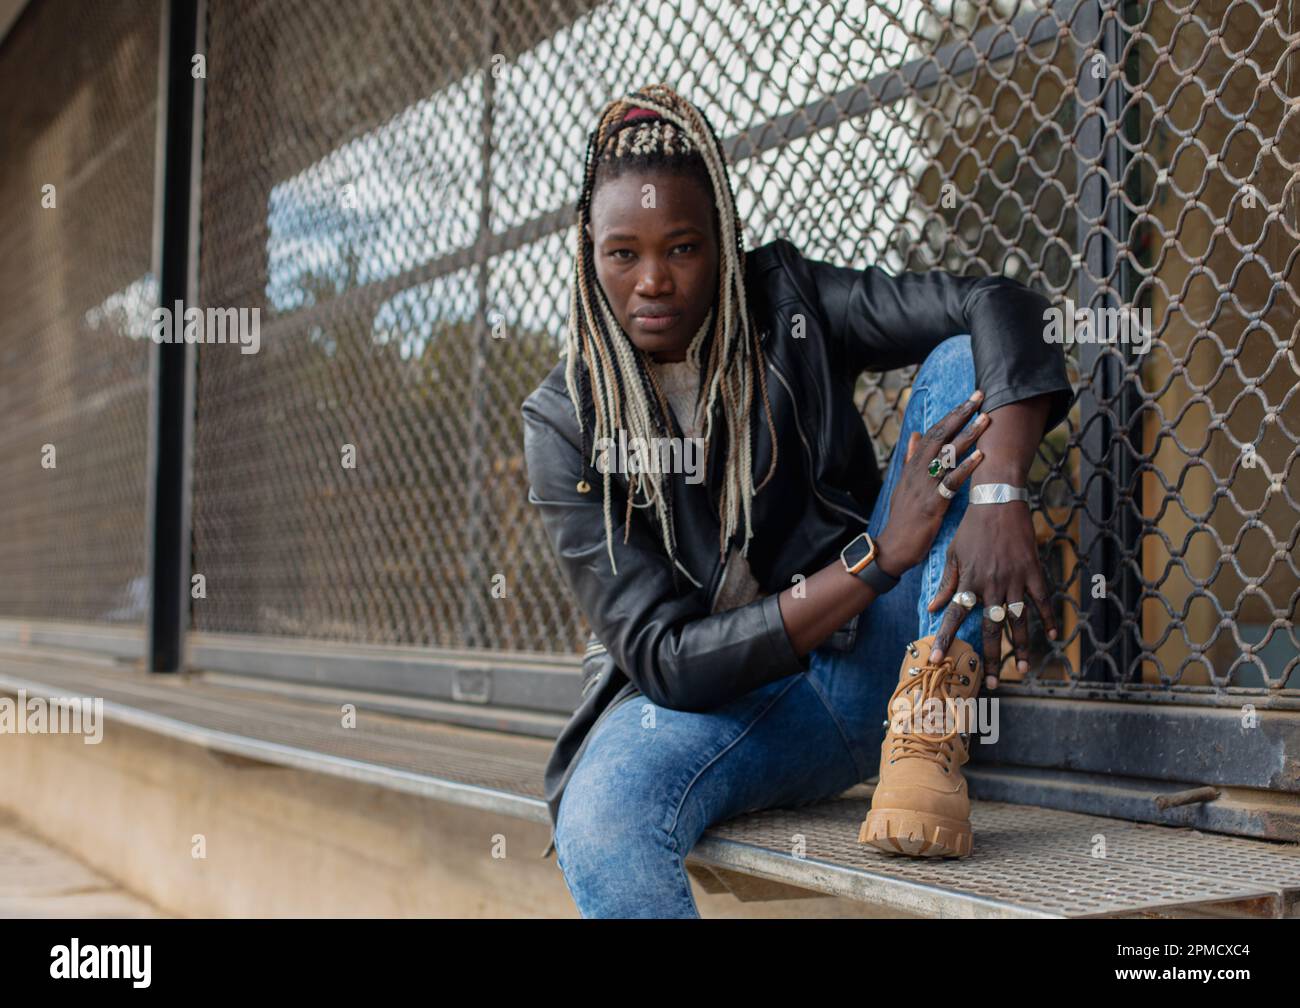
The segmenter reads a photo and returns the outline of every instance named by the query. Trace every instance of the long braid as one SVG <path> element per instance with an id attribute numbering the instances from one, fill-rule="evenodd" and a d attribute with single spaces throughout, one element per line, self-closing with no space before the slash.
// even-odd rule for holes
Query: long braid
<path id="1" fill-rule="evenodd" d="M 721 556 L 742 522 L 746 528 L 741 552 L 746 556 L 752 531 L 752 495 L 768 483 L 777 465 L 775 426 L 768 396 L 760 337 L 750 319 L 745 288 L 743 235 L 721 145 L 709 122 L 694 105 L 665 85 L 656 83 L 606 104 L 588 141 L 582 190 L 578 201 L 575 264 L 566 347 L 565 381 L 579 421 L 583 465 L 594 467 L 596 444 L 623 429 L 629 439 L 663 437 L 679 433 L 647 353 L 636 347 L 617 321 L 599 284 L 587 229 L 598 171 L 603 181 L 627 171 L 664 170 L 698 176 L 713 194 L 719 240 L 718 298 L 687 350 L 688 359 L 702 374 L 696 405 L 704 404 L 705 472 L 715 417 L 720 411 L 725 430 L 726 455 L 719 501 Z M 638 507 L 654 507 L 667 553 L 674 565 L 677 555 L 671 501 L 658 466 L 644 466 L 641 472 L 629 473 L 624 542 L 630 530 L 634 498 L 639 494 L 645 499 Z M 755 489 L 750 423 L 756 376 L 771 436 L 772 458 L 767 475 Z M 612 569 L 617 572 L 613 551 L 610 494 L 611 467 L 607 466 L 603 483 L 606 541 Z M 589 395 L 594 407 L 594 432 L 586 430 L 582 406 Z M 632 109 L 643 110 L 639 117 L 625 118 Z M 707 345 L 707 361 L 701 369 L 700 356 Z"/>

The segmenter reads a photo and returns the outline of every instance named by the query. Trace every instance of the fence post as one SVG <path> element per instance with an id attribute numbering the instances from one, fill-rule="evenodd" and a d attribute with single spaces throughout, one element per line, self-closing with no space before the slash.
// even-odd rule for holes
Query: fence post
<path id="1" fill-rule="evenodd" d="M 490 454 L 484 445 L 489 435 L 486 425 L 489 339 L 491 329 L 488 274 L 492 232 L 493 123 L 495 96 L 494 58 L 498 45 L 498 0 L 481 0 L 483 24 L 482 112 L 480 142 L 482 169 L 479 197 L 478 231 L 475 252 L 476 312 L 468 383 L 471 397 L 468 430 L 468 459 L 465 551 L 467 578 L 462 614 L 462 638 L 467 647 L 487 647 L 490 639 L 486 597 L 489 578 L 489 552 L 486 542 L 484 509 L 491 496 L 485 491 L 492 478 L 489 470 Z"/>
<path id="2" fill-rule="evenodd" d="M 1079 364 L 1091 410 L 1081 416 L 1080 493 L 1086 506 L 1080 512 L 1080 553 L 1086 565 L 1080 577 L 1081 622 L 1089 628 L 1081 636 L 1080 679 L 1106 681 L 1141 678 L 1134 666 L 1140 654 L 1141 586 L 1127 559 L 1139 560 L 1141 492 L 1127 436 L 1141 436 L 1132 426 L 1138 415 L 1118 352 L 1093 341 L 1079 344 Z M 1118 245 L 1126 230 L 1126 215 L 1121 196 L 1124 179 L 1125 152 L 1120 133 L 1124 111 L 1123 29 L 1116 0 L 1083 0 L 1072 23 L 1079 38 L 1098 41 L 1094 53 L 1081 44 L 1076 72 L 1078 110 L 1076 130 L 1078 219 L 1076 241 L 1078 260 L 1078 306 L 1100 314 L 1108 306 L 1127 304 L 1127 273 L 1118 254 Z M 1105 578 L 1105 600 L 1092 599 L 1092 579 L 1099 573 Z M 1102 78 L 1094 76 L 1092 62 L 1100 54 L 1107 70 Z"/>
<path id="3" fill-rule="evenodd" d="M 152 672 L 177 672 L 184 663 L 184 641 L 189 619 L 190 489 L 196 349 L 182 340 L 151 347 L 146 531 L 149 578 L 149 603 L 145 667 Z M 203 50 L 204 0 L 162 0 L 160 41 L 152 272 L 158 279 L 159 306 L 171 310 L 179 300 L 186 307 L 197 304 L 198 189 L 201 139 L 202 88 L 192 71 L 192 57 Z M 182 319 L 173 318 L 173 339 L 183 331 Z"/>

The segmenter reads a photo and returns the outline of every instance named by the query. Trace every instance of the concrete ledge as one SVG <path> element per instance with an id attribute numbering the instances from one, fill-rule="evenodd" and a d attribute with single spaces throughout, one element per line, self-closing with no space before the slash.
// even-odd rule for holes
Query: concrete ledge
<path id="1" fill-rule="evenodd" d="M 541 877 L 564 883 L 553 861 L 538 858 L 550 834 L 540 782 L 548 742 L 373 713 L 359 703 L 360 728 L 340 729 L 338 697 L 317 703 L 209 682 L 202 676 L 154 676 L 114 663 L 8 649 L 0 652 L 0 689 L 32 695 L 102 697 L 112 740 L 131 738 L 130 749 L 162 748 L 155 759 L 118 758 L 117 775 L 71 804 L 76 813 L 118 791 L 125 809 L 159 804 L 163 820 L 185 819 L 187 843 L 204 844 L 211 831 L 185 798 L 183 814 L 169 807 L 196 790 L 221 797 L 221 829 L 230 831 L 242 853 L 223 877 L 227 886 L 244 884 L 240 866 L 258 862 L 257 845 L 311 858 L 325 856 L 308 842 L 275 832 L 305 822 L 314 836 L 362 835 L 350 856 L 411 847 L 411 828 L 439 835 L 428 809 L 450 830 L 432 863 L 419 862 L 432 904 L 414 910 L 372 881 L 374 913 L 465 915 L 475 886 L 504 882 L 503 907 L 525 879 L 483 869 L 482 858 L 533 864 Z M 871 791 L 861 784 L 833 801 L 753 813 L 711 828 L 690 856 L 695 882 L 734 909 L 749 900 L 779 900 L 780 915 L 788 915 L 801 889 L 856 903 L 852 916 L 888 914 L 976 917 L 1115 916 L 1165 914 L 1209 904 L 1272 917 L 1294 914 L 1300 887 L 1298 847 L 997 802 L 973 802 L 976 854 L 960 861 L 894 858 L 855 842 Z M 24 772 L 6 775 L 4 801 L 27 820 L 30 808 L 59 822 L 59 835 L 75 834 L 87 823 L 29 790 L 34 783 L 65 799 L 82 790 L 82 781 L 104 776 L 104 743 L 87 747 L 77 735 L 0 736 L 0 744 L 19 754 L 74 751 L 82 767 L 29 763 Z M 250 913 L 220 889 L 197 885 L 187 846 L 183 870 L 175 865 L 161 892 L 139 887 L 156 865 L 150 861 L 127 886 L 182 914 L 193 890 L 219 915 Z M 291 902 L 339 914 L 339 904 L 299 888 L 292 868 L 286 877 Z M 379 820 L 371 831 L 348 816 L 354 806 L 391 811 L 399 837 L 380 836 L 390 825 Z M 134 778 L 162 778 L 172 765 L 192 769 L 144 802 Z M 131 832 L 126 822 L 95 835 L 119 843 Z M 136 848 L 130 845 L 98 865 L 108 874 Z M 253 874 L 258 888 L 282 886 L 278 873 Z M 157 857 L 175 859 L 176 836 L 167 835 Z M 257 897 L 246 897 L 259 913 L 277 914 Z M 245 807 L 261 810 L 252 821 L 239 818 Z M 346 859 L 332 865 L 329 872 L 347 872 Z M 417 870 L 403 860 L 401 878 Z M 531 912 L 522 904 L 504 915 Z M 742 903 L 721 894 L 731 888 Z"/>
<path id="2" fill-rule="evenodd" d="M 315 750 L 178 718 L 187 697 L 218 721 L 274 730 L 276 721 L 228 710 L 237 691 L 175 676 L 151 677 L 106 657 L 25 648 L 0 652 L 0 695 L 100 696 L 106 724 L 102 741 L 89 746 L 77 734 L 0 735 L 6 773 L 0 779 L 0 805 L 31 830 L 172 915 L 203 917 L 577 917 L 556 861 L 538 857 L 549 839 L 549 820 L 541 797 L 438 777 L 416 769 Z M 762 891 L 761 879 L 739 900 L 707 870 L 691 865 L 695 896 L 704 917 L 859 917 L 904 916 L 884 908 L 777 885 Z M 522 787 L 538 787 L 548 743 L 366 713 L 362 723 L 400 726 L 416 736 L 413 746 L 375 754 L 433 767 L 449 740 L 488 738 L 497 754 L 496 774 L 512 770 L 508 757 L 532 770 Z M 297 723 L 305 705 L 251 690 L 241 697 L 250 712 L 270 703 Z M 413 743 L 410 733 L 394 741 Z"/>
<path id="3" fill-rule="evenodd" d="M 5 772 L 0 778 L 0 808 L 14 813 L 25 828 L 76 856 L 119 885 L 174 916 L 230 918 L 574 918 L 578 916 L 555 860 L 537 857 L 549 837 L 548 825 L 491 808 L 430 799 L 433 793 L 387 786 L 393 779 L 342 776 L 236 755 L 142 727 L 114 724 L 96 746 L 70 735 L 0 736 Z M 848 900 L 817 896 L 763 903 L 741 902 L 724 891 L 708 891 L 697 879 L 694 890 L 703 917 L 864 917 L 901 915 Z"/>

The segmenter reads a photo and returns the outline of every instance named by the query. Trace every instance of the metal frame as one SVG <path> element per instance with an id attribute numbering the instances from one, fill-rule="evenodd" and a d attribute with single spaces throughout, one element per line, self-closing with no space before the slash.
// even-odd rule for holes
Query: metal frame
<path id="1" fill-rule="evenodd" d="M 193 345 L 181 342 L 156 344 L 151 353 L 146 533 L 150 591 L 147 630 L 146 667 L 155 672 L 174 673 L 183 668 L 185 637 L 190 619 L 191 487 L 196 354 Z M 197 303 L 198 225 L 203 89 L 190 70 L 193 55 L 204 51 L 205 0 L 162 0 L 160 40 L 153 271 L 159 279 L 159 305 L 169 309 L 179 300 L 187 307 Z"/>
<path id="2" fill-rule="evenodd" d="M 475 344 L 469 379 L 472 392 L 468 469 L 479 473 L 483 468 L 484 417 L 487 408 L 484 385 L 488 370 L 486 340 L 490 338 L 488 255 L 480 251 L 476 256 L 475 295 L 478 309 L 475 328 Z M 496 78 L 486 70 L 482 76 L 483 105 L 480 146 L 482 172 L 479 190 L 479 224 L 475 249 L 486 249 L 492 230 L 491 204 L 493 155 L 492 132 Z M 469 495 L 466 506 L 468 524 L 465 548 L 469 558 L 469 584 L 486 583 L 487 555 L 483 526 L 480 482 L 471 480 L 468 484 Z M 467 642 L 476 643 L 487 639 L 483 597 L 480 592 L 468 591 L 464 593 L 462 624 Z M 480 0 L 483 11 L 483 64 L 491 67 L 493 54 L 498 51 L 497 0 Z"/>
<path id="3" fill-rule="evenodd" d="M 1121 681 L 1131 678 L 1141 648 L 1139 627 L 1141 587 L 1132 569 L 1123 563 L 1124 546 L 1140 543 L 1141 482 L 1135 479 L 1136 467 L 1117 436 L 1131 436 L 1138 405 L 1119 358 L 1098 343 L 1080 345 L 1080 367 L 1096 412 L 1085 419 L 1081 443 L 1080 484 L 1086 505 L 1080 511 L 1080 553 L 1087 558 L 1087 569 L 1080 572 L 1082 598 L 1089 598 L 1090 578 L 1101 572 L 1107 580 L 1107 603 L 1088 607 L 1086 620 L 1089 630 L 1081 636 L 1082 662 L 1077 674 L 1082 680 Z M 1077 230 L 1078 280 L 1078 305 L 1098 310 L 1127 304 L 1131 295 L 1128 272 L 1120 268 L 1116 237 L 1128 233 L 1125 206 L 1111 185 L 1124 178 L 1126 155 L 1120 136 L 1125 97 L 1122 57 L 1124 42 L 1118 11 L 1120 0 L 1093 0 L 1080 6 L 1074 28 L 1083 39 L 1099 38 L 1098 51 L 1111 69 L 1104 80 L 1095 79 L 1080 46 L 1076 69 L 1078 103 L 1077 146 L 1077 191 L 1079 219 L 1105 222 L 1103 227 Z M 1104 172 L 1092 171 L 1093 164 L 1103 166 Z"/>

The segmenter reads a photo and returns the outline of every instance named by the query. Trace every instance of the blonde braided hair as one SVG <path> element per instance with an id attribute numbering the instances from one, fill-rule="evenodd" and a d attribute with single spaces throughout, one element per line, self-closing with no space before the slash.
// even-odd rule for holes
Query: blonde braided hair
<path id="1" fill-rule="evenodd" d="M 595 184 L 631 170 L 661 170 L 698 177 L 712 194 L 720 246 L 718 296 L 687 350 L 688 359 L 698 371 L 704 346 L 710 346 L 697 400 L 707 391 L 704 468 L 718 404 L 726 427 L 726 455 L 719 504 L 721 557 L 743 518 L 746 530 L 741 553 L 746 556 L 752 531 L 752 496 L 769 482 L 777 463 L 775 430 L 766 385 L 766 364 L 757 330 L 750 320 L 745 285 L 743 236 L 721 144 L 708 121 L 695 106 L 666 85 L 654 84 L 607 103 L 588 139 L 584 181 L 578 205 L 575 262 L 566 346 L 566 384 L 578 418 L 584 463 L 594 467 L 595 446 L 622 428 L 630 438 L 664 437 L 672 415 L 647 353 L 634 345 L 613 314 L 598 281 L 587 229 Z M 624 543 L 630 529 L 634 497 L 639 493 L 646 499 L 638 507 L 654 505 L 666 551 L 676 570 L 676 541 L 670 497 L 664 490 L 661 471 L 629 473 Z M 758 487 L 753 486 L 753 460 L 749 426 L 756 378 L 761 392 L 774 453 L 768 472 Z M 617 573 L 612 544 L 609 466 L 603 482 L 606 541 L 612 569 Z M 583 421 L 584 390 L 589 386 L 595 413 L 595 431 L 589 433 Z M 577 487 L 590 489 L 584 477 Z"/>

